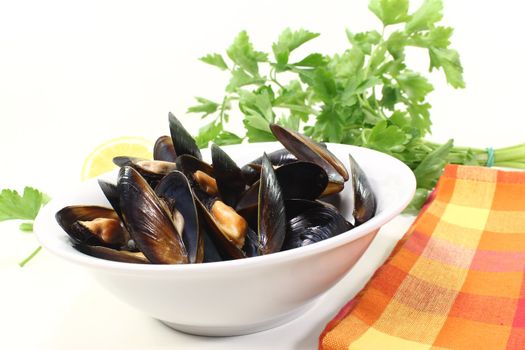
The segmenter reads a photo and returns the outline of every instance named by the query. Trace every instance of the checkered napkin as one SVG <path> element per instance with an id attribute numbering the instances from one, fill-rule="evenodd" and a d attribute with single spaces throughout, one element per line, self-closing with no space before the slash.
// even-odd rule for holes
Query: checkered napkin
<path id="1" fill-rule="evenodd" d="M 450 165 L 446 168 L 439 182 L 433 198 L 420 214 L 402 241 L 397 245 L 388 261 L 378 270 L 362 292 L 349 302 L 327 326 L 321 335 L 319 345 L 321 349 L 476 349 L 525 349 L 525 173 L 499 171 L 487 168 Z"/>

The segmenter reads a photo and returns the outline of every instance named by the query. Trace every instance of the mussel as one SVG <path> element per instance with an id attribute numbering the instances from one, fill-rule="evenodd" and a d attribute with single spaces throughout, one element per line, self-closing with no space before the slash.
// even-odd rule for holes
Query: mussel
<path id="1" fill-rule="evenodd" d="M 154 160 L 158 160 L 170 162 L 175 162 L 177 157 L 177 153 L 176 153 L 172 139 L 170 136 L 161 136 L 156 140 L 153 151 L 153 156 Z"/>
<path id="2" fill-rule="evenodd" d="M 198 263 L 203 262 L 204 258 L 202 228 L 199 219 L 196 205 L 194 200 L 189 182 L 182 172 L 174 171 L 163 178 L 155 189 L 155 193 L 166 202 L 174 220 L 181 222 L 176 224 L 179 233 L 182 237 L 190 263 Z"/>
<path id="3" fill-rule="evenodd" d="M 78 244 L 98 245 L 116 248 L 124 247 L 129 239 L 129 234 L 121 224 L 119 217 L 113 209 L 99 206 L 89 206 L 78 205 L 65 207 L 56 213 L 55 217 L 58 223 L 71 238 Z"/>
<path id="4" fill-rule="evenodd" d="M 219 195 L 219 191 L 217 187 L 217 182 L 214 177 L 214 170 L 211 166 L 200 160 L 190 155 L 182 155 L 177 158 L 177 165 L 186 176 L 190 182 L 196 202 L 207 224 L 207 231 L 210 237 L 221 252 L 221 256 L 225 259 L 233 259 L 244 258 L 245 254 L 242 248 L 244 246 L 246 234 L 248 230 L 248 225 L 244 218 L 237 213 L 234 209 L 223 202 Z"/>
<path id="5" fill-rule="evenodd" d="M 352 156 L 349 154 L 350 167 L 351 171 L 353 195 L 353 202 L 354 206 L 352 212 L 353 217 L 355 221 L 356 226 L 361 224 L 367 221 L 375 215 L 377 205 L 375 196 L 373 192 L 370 184 L 366 175 Z"/>
<path id="6" fill-rule="evenodd" d="M 241 170 L 244 180 L 247 185 L 251 185 L 259 179 L 260 175 L 261 165 L 263 156 L 260 156 L 242 167 Z M 268 153 L 267 156 L 273 166 L 277 167 L 297 161 L 297 159 L 291 152 L 284 148 Z"/>
<path id="7" fill-rule="evenodd" d="M 132 238 L 141 252 L 153 263 L 189 263 L 188 255 L 180 231 L 184 224 L 184 220 L 167 202 L 160 199 L 141 175 L 131 167 L 126 166 L 120 169 L 117 186 L 120 196 L 120 206 L 123 218 Z"/>
<path id="8" fill-rule="evenodd" d="M 243 176 L 240 168 L 236 164 L 219 146 L 212 144 L 211 148 L 212 164 L 219 194 L 226 205 L 234 207 L 246 187 L 246 183 Z"/>
<path id="9" fill-rule="evenodd" d="M 261 255 L 273 253 L 281 250 L 284 241 L 286 230 L 286 223 L 285 210 L 282 191 L 272 166 L 268 157 L 264 153 L 262 161 L 258 202 L 258 235 L 257 246 Z"/>
<path id="10" fill-rule="evenodd" d="M 340 160 L 331 153 L 326 147 L 299 133 L 292 130 L 287 129 L 276 124 L 270 124 L 270 128 L 275 137 L 284 145 L 287 150 L 297 157 L 297 159 L 311 162 L 320 166 L 327 172 L 329 183 L 323 195 L 333 194 L 341 191 L 344 186 L 344 182 L 348 180 L 349 176 L 348 172 Z"/>
<path id="11" fill-rule="evenodd" d="M 315 243 L 350 230 L 374 217 L 377 206 L 376 199 L 366 175 L 350 154 L 350 172 L 324 145 L 294 131 L 272 124 L 270 129 L 285 148 L 261 156 L 241 168 L 217 145 L 211 144 L 211 164 L 204 162 L 195 141 L 174 115 L 169 113 L 170 136 L 161 136 L 155 143 L 153 160 L 122 156 L 114 158 L 114 162 L 121 167 L 116 185 L 99 179 L 100 187 L 113 209 L 97 206 L 68 206 L 56 213 L 56 220 L 71 238 L 74 247 L 87 255 L 120 262 L 164 264 L 201 263 L 266 255 Z M 328 195 L 340 192 L 348 179 L 351 187 L 351 217 L 347 219 L 333 206 L 322 201 Z"/>
<path id="12" fill-rule="evenodd" d="M 132 157 L 124 156 L 120 156 L 113 158 L 113 162 L 121 168 L 126 166 L 134 168 L 137 171 L 144 177 L 151 186 L 155 187 L 163 177 L 176 169 L 176 164 L 172 162 L 157 160 L 150 160 Z"/>
<path id="13" fill-rule="evenodd" d="M 313 200 L 318 198 L 325 190 L 328 183 L 328 177 L 325 171 L 319 166 L 310 162 L 296 161 L 279 167 L 274 171 L 281 190 L 283 194 L 283 199 L 308 199 Z M 260 184 L 258 179 L 242 196 L 236 206 L 236 210 L 242 213 L 247 213 L 253 210 L 257 207 Z"/>
<path id="14" fill-rule="evenodd" d="M 336 208 L 326 203 L 315 201 L 293 199 L 286 201 L 287 233 L 283 249 L 291 249 L 311 244 L 337 235 L 353 228 L 353 225 L 349 222 L 340 214 Z"/>

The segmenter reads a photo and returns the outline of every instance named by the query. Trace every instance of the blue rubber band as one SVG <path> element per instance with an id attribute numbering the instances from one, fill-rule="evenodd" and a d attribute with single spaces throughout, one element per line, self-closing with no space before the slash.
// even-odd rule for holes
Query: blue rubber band
<path id="1" fill-rule="evenodd" d="M 495 157 L 495 153 L 493 148 L 492 147 L 488 147 L 487 149 L 486 147 L 487 157 L 486 165 L 487 167 L 491 167 L 494 165 Z"/>

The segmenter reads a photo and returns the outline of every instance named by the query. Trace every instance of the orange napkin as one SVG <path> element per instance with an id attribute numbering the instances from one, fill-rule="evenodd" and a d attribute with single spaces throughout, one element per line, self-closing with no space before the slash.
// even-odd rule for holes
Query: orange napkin
<path id="1" fill-rule="evenodd" d="M 432 200 L 423 210 L 385 264 L 378 269 L 363 291 L 350 301 L 326 327 L 320 337 L 319 345 L 321 349 L 476 349 L 525 349 L 525 172 L 507 172 L 486 168 L 450 165 L 445 170 L 438 184 Z"/>

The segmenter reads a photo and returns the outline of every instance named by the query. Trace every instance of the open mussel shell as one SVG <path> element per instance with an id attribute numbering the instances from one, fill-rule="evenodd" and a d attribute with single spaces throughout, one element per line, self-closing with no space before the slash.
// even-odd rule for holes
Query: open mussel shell
<path id="1" fill-rule="evenodd" d="M 175 162 L 177 156 L 172 140 L 170 136 L 161 136 L 156 140 L 153 151 L 153 156 L 154 160 L 157 160 L 171 162 Z"/>
<path id="2" fill-rule="evenodd" d="M 234 207 L 242 193 L 244 192 L 246 185 L 241 170 L 237 165 L 219 146 L 212 144 L 211 149 L 212 163 L 219 194 L 225 204 Z"/>
<path id="3" fill-rule="evenodd" d="M 286 238 L 283 246 L 283 250 L 291 249 L 311 244 L 337 235 L 353 228 L 353 225 L 346 220 L 333 206 L 318 201 L 298 200 L 288 200 L 284 202 L 286 206 L 287 228 Z"/>
<path id="4" fill-rule="evenodd" d="M 242 173 L 246 183 L 249 185 L 251 185 L 259 179 L 262 160 L 262 156 L 253 160 L 241 168 Z M 267 154 L 268 157 L 273 166 L 277 167 L 297 161 L 297 158 L 291 153 L 287 149 L 283 148 L 272 152 Z"/>
<path id="5" fill-rule="evenodd" d="M 377 206 L 376 199 L 366 175 L 352 156 L 349 154 L 351 177 L 354 201 L 354 206 L 352 214 L 354 218 L 356 227 L 357 226 L 371 219 L 375 214 Z"/>
<path id="6" fill-rule="evenodd" d="M 199 263 L 204 261 L 204 245 L 196 204 L 187 178 L 181 171 L 174 171 L 163 178 L 159 183 L 155 189 L 156 194 L 167 203 L 172 213 L 178 212 L 182 217 L 184 222 L 181 232 L 182 238 L 187 251 L 188 257 L 190 263 Z"/>
<path id="7" fill-rule="evenodd" d="M 200 213 L 206 223 L 206 232 L 223 259 L 237 259 L 247 257 L 242 249 L 243 246 L 244 234 L 239 234 L 243 227 L 247 228 L 247 224 L 243 218 L 235 212 L 235 210 L 220 200 L 217 185 L 215 178 L 215 169 L 208 164 L 190 155 L 182 155 L 177 158 L 177 167 L 185 174 L 189 181 Z"/>
<path id="8" fill-rule="evenodd" d="M 56 213 L 55 217 L 58 223 L 73 240 L 76 244 L 99 245 L 114 248 L 119 248 L 125 246 L 129 239 L 129 234 L 121 224 L 120 218 L 115 211 L 109 208 L 98 206 L 87 206 L 78 205 L 65 207 Z"/>
<path id="9" fill-rule="evenodd" d="M 207 202 L 204 202 L 196 197 L 197 206 L 206 223 L 206 233 L 210 239 L 207 243 L 216 247 L 216 252 L 221 256 L 221 260 L 239 259 L 247 257 L 242 249 L 244 242 L 240 243 L 235 241 L 226 231 L 224 226 L 220 223 L 229 219 L 227 215 L 223 218 L 217 217 L 221 211 L 233 212 L 232 208 L 224 210 L 223 204 L 213 209 L 213 206 L 222 202 L 211 200 Z M 208 260 L 210 255 L 206 252 L 207 247 L 205 247 L 205 259 Z M 243 237 L 239 237 L 240 239 L 244 239 Z"/>
<path id="10" fill-rule="evenodd" d="M 97 179 L 98 183 L 103 193 L 117 214 L 122 220 L 120 209 L 120 196 L 118 192 L 117 187 L 116 185 L 107 181 L 101 179 Z"/>
<path id="11" fill-rule="evenodd" d="M 328 184 L 328 177 L 325 171 L 320 166 L 310 162 L 297 161 L 295 162 L 286 164 L 281 166 L 274 170 L 276 176 L 281 189 L 282 195 L 284 199 L 306 199 L 313 200 L 318 198 L 325 190 Z M 257 206 L 259 189 L 259 180 L 242 195 L 235 209 L 244 213 L 252 210 Z"/>
<path id="12" fill-rule="evenodd" d="M 194 156 L 198 159 L 202 159 L 201 153 L 194 139 L 182 125 L 180 121 L 170 112 L 169 115 L 169 124 L 171 137 L 175 152 L 178 156 L 186 154 Z"/>
<path id="13" fill-rule="evenodd" d="M 270 254 L 281 250 L 284 240 L 286 232 L 286 223 L 285 210 L 283 196 L 277 177 L 269 160 L 266 155 L 263 155 L 258 202 L 258 244 L 260 255 Z"/>
<path id="14" fill-rule="evenodd" d="M 147 258 L 151 263 L 166 264 L 171 263 L 175 264 L 188 262 L 188 255 L 181 236 L 175 226 L 181 224 L 174 222 L 174 218 L 167 205 L 159 198 L 141 175 L 133 167 L 124 166 L 119 173 L 117 187 L 120 194 L 120 205 L 123 217 L 130 234 L 138 248 Z"/>
<path id="15" fill-rule="evenodd" d="M 114 261 L 127 263 L 131 263 L 150 264 L 149 260 L 145 257 L 143 253 L 139 252 L 133 252 L 122 250 L 117 250 L 101 246 L 94 246 L 79 244 L 75 244 L 74 248 L 83 253 L 94 257 Z"/>
<path id="16" fill-rule="evenodd" d="M 176 164 L 172 162 L 157 160 L 151 160 L 133 157 L 122 156 L 118 156 L 113 158 L 113 162 L 121 168 L 127 166 L 132 167 L 141 174 L 141 176 L 145 178 L 150 185 L 156 186 L 161 179 L 166 175 L 171 172 L 177 169 Z"/>
<path id="17" fill-rule="evenodd" d="M 215 177 L 214 170 L 210 165 L 195 157 L 190 155 L 182 155 L 177 158 L 176 163 L 177 167 L 188 179 L 193 189 L 200 189 L 209 196 L 218 196 L 219 192 Z M 202 193 L 198 191 L 194 193 L 198 196 Z"/>
<path id="18" fill-rule="evenodd" d="M 275 124 L 270 124 L 270 128 L 275 137 L 293 154 L 300 160 L 312 162 L 322 167 L 326 172 L 328 174 L 329 182 L 334 184 L 332 187 L 333 189 L 338 188 L 342 189 L 342 186 L 336 187 L 335 184 L 341 184 L 348 180 L 349 176 L 348 172 L 340 160 L 331 153 L 326 147 L 299 133 L 285 128 Z"/>

